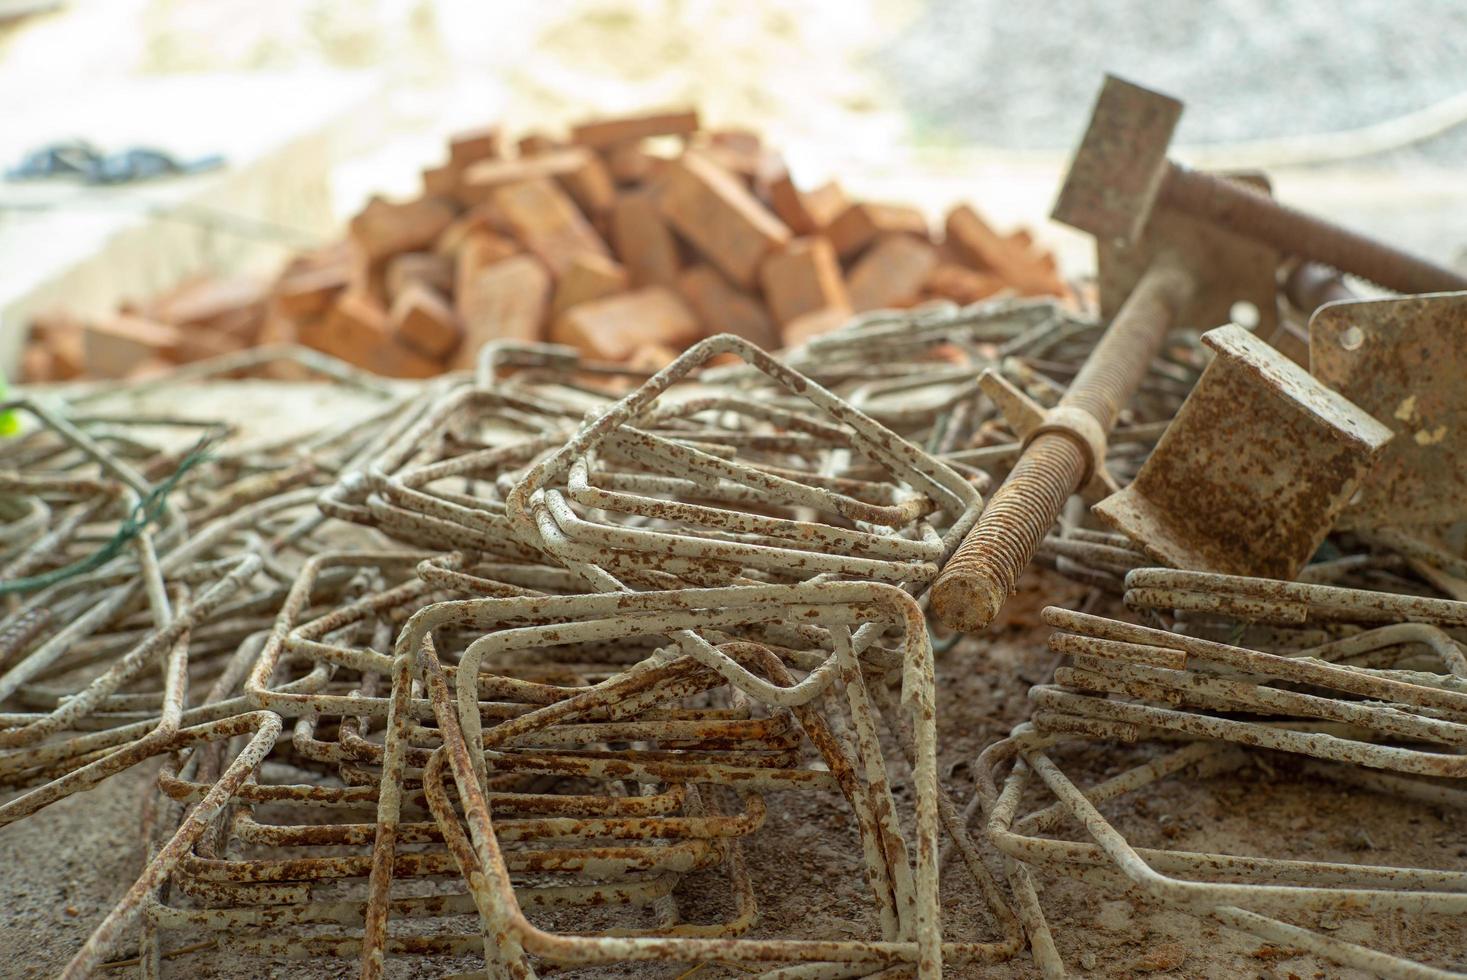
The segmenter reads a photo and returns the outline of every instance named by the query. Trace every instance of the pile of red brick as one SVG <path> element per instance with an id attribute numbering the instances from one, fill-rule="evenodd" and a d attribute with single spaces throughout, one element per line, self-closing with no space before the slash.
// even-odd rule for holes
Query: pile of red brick
<path id="1" fill-rule="evenodd" d="M 383 375 L 418 378 L 472 365 L 477 349 L 492 339 L 547 340 L 574 346 L 591 358 L 657 368 L 704 335 L 730 331 L 772 350 L 840 326 L 853 313 L 944 298 L 967 304 L 1007 289 L 1023 295 L 1065 294 L 1051 255 L 1036 249 L 1027 232 L 999 235 L 966 204 L 951 209 L 938 236 L 918 209 L 899 204 L 850 201 L 835 182 L 808 190 L 795 186 L 778 154 L 747 130 L 701 130 L 696 112 L 682 111 L 591 122 L 573 128 L 566 141 L 527 135 L 510 152 L 496 127 L 454 136 L 446 164 L 424 171 L 422 196 L 398 204 L 375 198 L 352 222 L 345 241 L 296 257 L 270 287 L 215 280 L 196 281 L 102 322 L 80 324 L 57 317 L 38 324 L 24 362 L 27 380 L 139 375 L 173 364 L 253 344 L 297 341 Z"/>

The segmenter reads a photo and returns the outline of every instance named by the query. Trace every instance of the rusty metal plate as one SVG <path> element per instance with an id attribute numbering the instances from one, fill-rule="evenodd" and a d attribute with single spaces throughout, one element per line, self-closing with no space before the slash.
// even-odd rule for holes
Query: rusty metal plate
<path id="1" fill-rule="evenodd" d="M 1467 344 L 1467 292 L 1418 295 L 1406 298 L 1332 303 L 1320 308 L 1310 322 L 1310 362 L 1313 375 L 1371 414 L 1398 434 L 1344 515 L 1344 524 L 1365 528 L 1449 523 L 1467 518 Z"/>
<path id="2" fill-rule="evenodd" d="M 1177 256 L 1194 275 L 1196 285 L 1190 300 L 1178 311 L 1177 326 L 1208 328 L 1232 322 L 1235 304 L 1246 303 L 1256 311 L 1255 321 L 1248 325 L 1262 336 L 1271 336 L 1276 331 L 1278 316 L 1276 272 L 1280 254 L 1274 249 L 1202 221 L 1162 208 L 1153 213 L 1143 238 L 1129 245 L 1097 240 L 1098 280 L 1102 318 L 1112 318 L 1150 265 L 1162 252 Z"/>
<path id="3" fill-rule="evenodd" d="M 1184 106 L 1180 101 L 1107 74 L 1088 125 L 1051 214 L 1053 219 L 1090 233 L 1103 241 L 1133 241 L 1141 236 L 1168 167 L 1167 150 Z"/>
<path id="4" fill-rule="evenodd" d="M 1095 514 L 1163 562 L 1185 569 L 1291 580 L 1311 557 L 1392 436 L 1391 431 L 1246 330 L 1230 325 L 1207 332 L 1202 339 L 1217 354 L 1133 483 L 1094 507 Z"/>

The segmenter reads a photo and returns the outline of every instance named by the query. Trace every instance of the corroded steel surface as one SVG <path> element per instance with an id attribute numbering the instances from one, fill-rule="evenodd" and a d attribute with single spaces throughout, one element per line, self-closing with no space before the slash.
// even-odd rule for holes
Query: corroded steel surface
<path id="1" fill-rule="evenodd" d="M 1096 505 L 1095 513 L 1161 562 L 1188 569 L 1291 579 L 1312 556 L 1391 438 L 1391 432 L 1338 394 L 1320 384 L 1291 361 L 1239 327 L 1229 326 L 1208 332 L 1203 339 L 1218 354 L 1131 485 Z"/>

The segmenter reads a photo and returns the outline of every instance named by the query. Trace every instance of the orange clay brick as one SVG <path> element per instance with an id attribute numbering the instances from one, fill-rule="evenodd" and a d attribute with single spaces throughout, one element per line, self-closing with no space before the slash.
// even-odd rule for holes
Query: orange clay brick
<path id="1" fill-rule="evenodd" d="M 430 245 L 454 219 L 456 213 L 452 205 L 438 198 L 423 198 L 396 204 L 390 203 L 380 198 L 375 198 L 350 222 L 350 234 L 369 260 L 374 262 L 397 252 L 416 250 Z"/>
<path id="2" fill-rule="evenodd" d="M 371 298 L 358 292 L 348 291 L 339 298 L 321 321 L 312 324 L 308 333 L 303 323 L 302 333 L 312 345 L 326 353 L 368 370 L 380 365 L 380 348 L 388 344 L 391 338 L 386 312 Z"/>
<path id="3" fill-rule="evenodd" d="M 154 358 L 173 358 L 183 341 L 179 328 L 131 315 L 123 314 L 87 326 L 84 333 L 84 369 L 86 374 L 100 378 L 112 378 L 126 376 L 136 367 Z"/>
<path id="4" fill-rule="evenodd" d="M 629 287 L 629 278 L 625 267 L 604 256 L 587 253 L 578 257 L 557 282 L 551 312 L 552 320 L 576 305 L 626 291 Z"/>
<path id="5" fill-rule="evenodd" d="M 927 281 L 926 290 L 932 295 L 966 305 L 988 298 L 1004 288 L 1004 282 L 995 275 L 975 271 L 964 266 L 951 263 L 941 263 L 934 267 Z"/>
<path id="6" fill-rule="evenodd" d="M 56 380 L 54 358 L 50 349 L 37 339 L 31 339 L 22 350 L 20 366 L 20 381 L 27 384 L 45 383 Z"/>
<path id="7" fill-rule="evenodd" d="M 827 227 L 825 232 L 842 260 L 850 260 L 880 237 L 890 234 L 909 234 L 927 240 L 928 232 L 926 218 L 918 209 L 903 205 L 875 203 L 863 203 L 850 205 Z"/>
<path id="8" fill-rule="evenodd" d="M 625 363 L 631 370 L 654 374 L 673 362 L 680 354 L 680 350 L 661 344 L 648 344 L 637 349 Z"/>
<path id="9" fill-rule="evenodd" d="M 383 376 L 412 379 L 423 379 L 435 376 L 443 372 L 443 365 L 439 360 L 428 357 L 394 337 L 389 337 L 387 341 L 374 351 L 367 369 Z"/>
<path id="10" fill-rule="evenodd" d="M 458 346 L 463 334 L 457 315 L 439 292 L 425 282 L 415 281 L 407 284 L 395 301 L 390 312 L 390 319 L 395 338 L 429 358 L 443 360 Z"/>
<path id="11" fill-rule="evenodd" d="M 554 182 L 542 179 L 505 186 L 494 192 L 493 204 L 518 241 L 545 264 L 555 276 L 559 276 L 580 256 L 588 253 L 605 256 L 609 254 L 606 245 L 569 198 Z"/>
<path id="12" fill-rule="evenodd" d="M 730 173 L 739 177 L 762 198 L 766 198 L 773 183 L 788 175 L 788 171 L 782 157 L 776 152 L 763 145 L 757 134 L 743 130 L 725 130 L 709 134 L 707 141 L 698 145 L 696 152 Z"/>
<path id="13" fill-rule="evenodd" d="M 659 207 L 671 226 L 734 282 L 746 288 L 754 287 L 761 263 L 770 252 L 786 243 L 790 237 L 789 230 L 750 193 L 736 178 L 697 154 L 689 153 L 670 165 L 660 187 Z"/>
<path id="14" fill-rule="evenodd" d="M 594 120 L 572 127 L 572 140 L 580 145 L 598 148 L 660 136 L 691 134 L 699 128 L 698 114 L 693 110 L 682 110 L 609 119 Z"/>
<path id="15" fill-rule="evenodd" d="M 460 169 L 481 160 L 501 157 L 501 136 L 499 127 L 491 125 L 462 131 L 451 136 L 449 142 L 449 162 L 452 167 Z"/>
<path id="16" fill-rule="evenodd" d="M 830 332 L 844 325 L 852 317 L 849 309 L 827 308 L 808 313 L 783 326 L 782 335 L 786 347 L 793 347 L 802 344 L 813 338 Z"/>
<path id="17" fill-rule="evenodd" d="M 345 266 L 326 266 L 320 268 L 308 269 L 288 274 L 280 280 L 275 289 L 275 298 L 281 312 L 292 317 L 308 317 L 323 314 L 334 301 L 337 295 L 348 285 L 349 271 Z"/>
<path id="18" fill-rule="evenodd" d="M 922 291 L 938 261 L 937 250 L 926 242 L 907 235 L 889 235 L 872 246 L 851 270 L 848 286 L 851 308 L 857 312 L 878 309 L 910 306 L 921 298 Z"/>
<path id="19" fill-rule="evenodd" d="M 767 350 L 776 349 L 782 345 L 779 331 L 763 305 L 753 296 L 735 287 L 711 266 L 700 264 L 685 271 L 678 280 L 679 291 L 700 320 L 704 334 L 733 333 Z"/>
<path id="20" fill-rule="evenodd" d="M 428 286 L 438 293 L 451 294 L 454 280 L 454 259 L 446 255 L 440 255 L 430 252 L 409 252 L 399 254 L 388 260 L 384 276 L 386 292 L 389 301 L 394 303 L 411 284 L 420 283 Z"/>
<path id="21" fill-rule="evenodd" d="M 550 297 L 551 277 L 543 264 L 531 255 L 516 255 L 475 270 L 459 280 L 456 305 L 465 337 L 450 365 L 457 370 L 475 366 L 478 350 L 487 342 L 500 339 L 537 342 L 543 339 L 543 325 Z"/>
<path id="22" fill-rule="evenodd" d="M 601 151 L 609 174 L 617 184 L 635 184 L 643 182 L 652 177 L 660 161 L 646 152 L 638 142 L 631 141 L 616 144 Z"/>
<path id="23" fill-rule="evenodd" d="M 455 295 L 473 275 L 482 269 L 521 254 L 515 243 L 501 236 L 486 232 L 479 232 L 469 235 L 453 257 L 455 264 Z"/>
<path id="24" fill-rule="evenodd" d="M 833 181 L 809 191 L 799 191 L 787 173 L 770 183 L 770 204 L 777 216 L 798 235 L 810 235 L 824 231 L 847 209 L 849 203 L 842 189 Z"/>
<path id="25" fill-rule="evenodd" d="M 599 156 L 589 155 L 581 167 L 559 178 L 559 182 L 585 214 L 594 220 L 604 217 L 614 205 L 617 197 L 615 185 L 605 164 Z"/>
<path id="26" fill-rule="evenodd" d="M 638 350 L 649 345 L 662 345 L 680 350 L 698 340 L 701 334 L 695 315 L 675 293 L 663 287 L 655 286 L 582 304 L 572 308 L 554 321 L 550 335 L 552 341 L 574 347 L 588 357 L 598 360 L 624 361 Z"/>
<path id="27" fill-rule="evenodd" d="M 1052 265 L 1018 241 L 1001 236 L 992 230 L 972 208 L 966 205 L 959 205 L 950 211 L 946 220 L 946 238 L 971 266 L 980 271 L 992 272 L 1022 295 L 1065 295 L 1064 286 Z"/>
<path id="28" fill-rule="evenodd" d="M 457 197 L 461 175 L 460 170 L 449 163 L 436 167 L 424 168 L 421 172 L 423 195 L 427 197 Z"/>
<path id="29" fill-rule="evenodd" d="M 507 232 L 502 217 L 492 205 L 485 203 L 471 208 L 463 213 L 438 236 L 433 245 L 432 251 L 436 254 L 453 255 L 468 237 L 476 233 L 490 233 L 503 235 Z"/>
<path id="30" fill-rule="evenodd" d="M 172 360 L 183 362 L 194 361 L 230 353 L 246 346 L 246 341 L 226 331 L 214 329 L 208 325 L 178 326 L 179 342 L 169 355 Z"/>
<path id="31" fill-rule="evenodd" d="M 38 317 L 33 324 L 31 338 L 33 344 L 38 342 L 44 345 L 50 357 L 49 371 L 52 380 L 61 381 L 71 380 L 81 376 L 85 367 L 85 329 L 82 322 L 63 314 Z"/>
<path id="32" fill-rule="evenodd" d="M 189 280 L 146 305 L 146 312 L 150 318 L 178 326 L 208 326 L 220 329 L 238 319 L 241 313 L 256 317 L 266 292 L 266 284 L 252 277 L 203 277 Z"/>
<path id="33" fill-rule="evenodd" d="M 284 314 L 273 301 L 268 304 L 256 341 L 258 345 L 305 344 L 297 318 Z M 311 374 L 304 366 L 292 361 L 275 361 L 261 366 L 260 371 L 264 376 L 280 380 L 298 381 L 307 379 Z"/>
<path id="34" fill-rule="evenodd" d="M 522 137 L 517 143 L 518 152 L 523 157 L 529 157 L 548 153 L 552 151 L 565 148 L 567 144 L 554 139 L 543 133 L 531 133 Z"/>
<path id="35" fill-rule="evenodd" d="M 793 239 L 782 249 L 771 254 L 764 261 L 760 274 L 765 298 L 776 321 L 786 324 L 807 313 L 826 308 L 849 308 L 849 302 L 838 262 L 831 244 L 821 236 Z"/>
<path id="36" fill-rule="evenodd" d="M 476 205 L 490 199 L 496 190 L 503 187 L 524 182 L 565 176 L 583 167 L 593 155 L 583 147 L 550 150 L 533 155 L 503 160 L 486 160 L 470 165 L 464 172 L 459 184 L 459 199 L 467 205 Z"/>
<path id="37" fill-rule="evenodd" d="M 621 194 L 612 210 L 610 222 L 610 233 L 615 251 L 627 269 L 633 286 L 640 287 L 659 285 L 671 288 L 676 284 L 680 267 L 678 246 L 650 191 Z"/>

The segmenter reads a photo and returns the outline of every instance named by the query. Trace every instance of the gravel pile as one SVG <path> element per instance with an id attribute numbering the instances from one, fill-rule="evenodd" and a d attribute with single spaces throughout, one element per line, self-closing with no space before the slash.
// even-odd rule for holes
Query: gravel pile
<path id="1" fill-rule="evenodd" d="M 1467 90 L 1467 4 L 1427 0 L 1361 0 L 1347 5 L 1321 0 L 1281 4 L 1268 0 L 1220 0 L 1159 5 L 1131 0 L 1078 4 L 1064 0 L 1035 0 L 1019 5 L 996 0 L 930 0 L 909 26 L 874 56 L 875 66 L 886 76 L 918 124 L 920 138 L 1026 149 L 1068 148 L 1079 137 L 1102 72 L 1109 71 L 1183 99 L 1187 106 L 1176 140 L 1185 144 L 1223 143 L 1347 130 L 1400 116 Z M 1391 164 L 1460 164 L 1467 154 L 1467 124 L 1387 156 Z"/>

